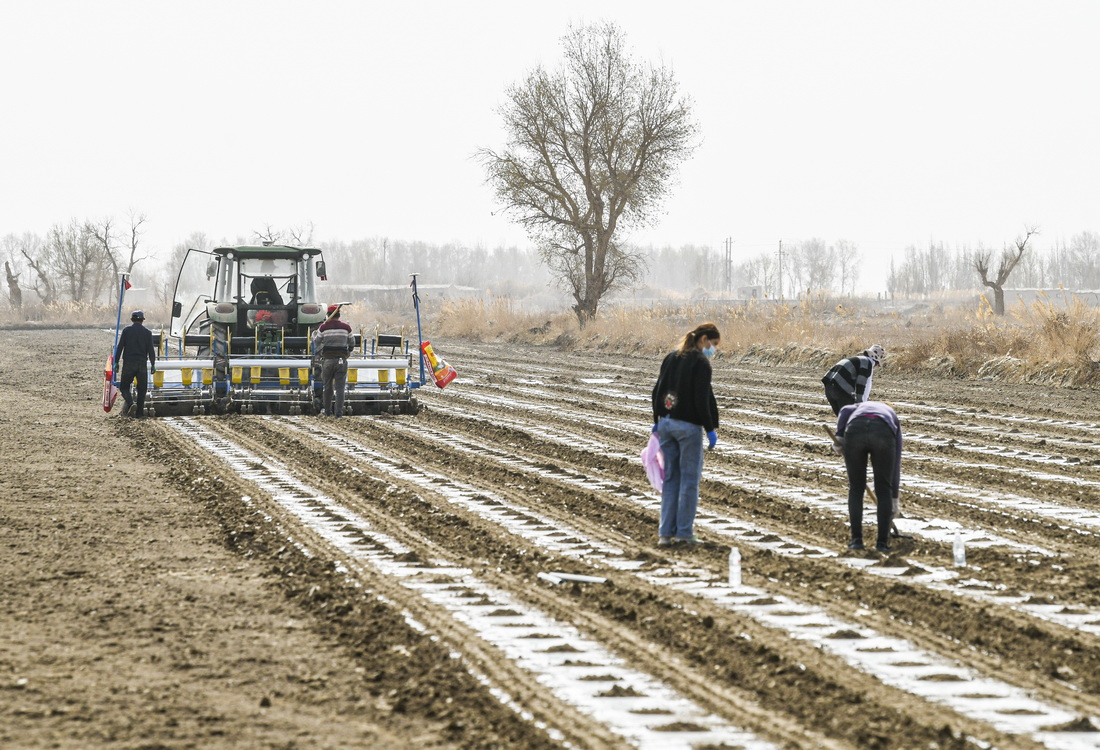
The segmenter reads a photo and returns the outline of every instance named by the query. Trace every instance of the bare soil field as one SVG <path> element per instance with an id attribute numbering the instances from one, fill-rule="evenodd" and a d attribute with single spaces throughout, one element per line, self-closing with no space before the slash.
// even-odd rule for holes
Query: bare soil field
<path id="1" fill-rule="evenodd" d="M 638 460 L 651 424 L 648 396 L 660 359 L 436 341 L 460 377 L 444 391 L 423 389 L 417 416 L 350 417 L 211 416 L 126 420 L 100 410 L 101 369 L 113 339 L 104 331 L 0 332 L 0 387 L 9 406 L 0 416 L 3 595 L 0 619 L 0 745 L 15 747 L 271 747 L 1100 748 L 1100 450 L 1096 392 L 876 372 L 874 396 L 896 406 L 905 431 L 900 532 L 889 555 L 847 552 L 846 480 L 821 426 L 834 422 L 815 371 L 718 356 L 714 386 L 722 419 L 717 448 L 706 456 L 695 548 L 656 548 L 657 498 Z M 726 573 L 731 546 L 742 553 L 743 583 L 732 586 Z M 955 538 L 966 544 L 966 566 L 952 564 Z"/>

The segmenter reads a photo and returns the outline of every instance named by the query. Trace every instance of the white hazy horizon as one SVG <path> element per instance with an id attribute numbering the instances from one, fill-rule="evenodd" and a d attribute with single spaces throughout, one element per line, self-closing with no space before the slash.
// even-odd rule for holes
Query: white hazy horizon
<path id="1" fill-rule="evenodd" d="M 1100 28 L 1100 4 L 1089 2 L 786 2 L 750 3 L 558 2 L 550 8 L 511 2 L 383 4 L 335 1 L 305 4 L 254 0 L 179 4 L 63 1 L 44 3 L 0 2 L 0 94 L 8 112 L 0 126 L 0 235 L 45 231 L 71 219 L 124 218 L 131 208 L 148 216 L 144 245 L 162 257 L 194 231 L 228 241 L 268 226 L 314 225 L 315 243 L 381 237 L 489 247 L 530 244 L 497 208 L 474 155 L 479 147 L 501 147 L 504 137 L 497 113 L 507 88 L 537 65 L 556 67 L 568 25 L 607 19 L 621 25 L 637 58 L 673 67 L 684 94 L 692 96 L 703 139 L 678 176 L 659 223 L 626 239 L 639 246 L 710 246 L 717 255 L 732 237 L 735 262 L 811 238 L 854 241 L 865 257 L 861 291 L 882 291 L 890 258 L 912 244 L 1001 248 L 1031 225 L 1040 227 L 1039 248 L 1084 231 L 1100 231 L 1100 151 L 1094 129 L 1100 117 L 1094 44 Z"/>

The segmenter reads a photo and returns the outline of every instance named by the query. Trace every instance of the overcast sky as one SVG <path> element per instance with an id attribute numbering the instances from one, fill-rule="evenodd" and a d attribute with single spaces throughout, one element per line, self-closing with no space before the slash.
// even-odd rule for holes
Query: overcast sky
<path id="1" fill-rule="evenodd" d="M 1040 246 L 1086 230 L 1100 231 L 1100 60 L 1100 2 L 822 2 L 501 2 L 137 2 L 0 2 L 0 234 L 44 231 L 71 218 L 124 217 L 130 208 L 148 215 L 148 246 L 167 250 L 196 230 L 226 241 L 264 227 L 314 223 L 316 242 L 376 237 L 485 245 L 526 244 L 525 235 L 498 213 L 473 155 L 479 147 L 504 145 L 497 109 L 507 87 L 536 65 L 556 67 L 568 25 L 609 19 L 621 25 L 636 57 L 672 66 L 684 92 L 693 98 L 703 142 L 679 175 L 659 224 L 630 238 L 639 244 L 713 246 L 732 236 L 738 259 L 811 237 L 856 242 L 869 261 L 862 287 L 881 289 L 886 256 L 914 243 L 1004 245 L 1030 224 L 1041 227 Z"/>

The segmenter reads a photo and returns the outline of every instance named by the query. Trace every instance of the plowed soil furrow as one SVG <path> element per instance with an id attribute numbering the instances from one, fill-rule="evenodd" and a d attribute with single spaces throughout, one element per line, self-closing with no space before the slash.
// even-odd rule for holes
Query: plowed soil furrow
<path id="1" fill-rule="evenodd" d="M 761 436 L 751 432 L 740 436 L 746 440 L 746 444 L 735 444 L 736 456 L 732 470 L 763 487 L 781 487 L 832 480 L 831 486 L 844 490 L 843 469 L 824 447 L 805 442 L 791 444 L 784 439 L 767 435 Z M 916 507 L 918 513 L 928 512 L 949 517 L 953 514 L 972 521 L 977 525 L 1000 531 L 1006 524 L 1006 519 L 1025 525 L 1034 525 L 1040 532 L 1052 535 L 1059 541 L 1078 542 L 1080 535 L 1073 530 L 1072 522 L 1035 513 L 1029 508 L 1019 507 L 1007 512 L 1003 504 L 995 503 L 994 507 L 984 508 L 977 504 L 983 495 L 991 499 L 991 492 L 983 487 L 979 492 L 966 492 L 961 499 L 957 496 L 943 497 L 943 488 L 936 489 L 936 481 L 920 479 L 917 492 L 910 490 L 906 493 L 908 508 Z M 590 437 L 606 437 L 604 442 L 621 441 L 622 431 L 602 432 L 592 428 Z M 719 469 L 726 465 L 722 462 L 729 450 L 724 444 L 714 455 L 713 465 Z M 587 423 L 583 419 L 573 415 L 564 419 L 565 426 Z M 738 430 L 723 429 L 723 435 L 732 431 L 736 441 Z M 1079 524 L 1076 528 L 1087 530 L 1093 526 Z M 1054 507 L 1074 510 L 1063 503 Z M 505 399 L 514 405 L 520 403 L 515 399 Z M 1033 540 L 1033 544 L 1043 544 L 1042 540 Z M 910 488 L 915 481 L 910 479 Z"/>
<path id="2" fill-rule="evenodd" d="M 978 508 L 968 497 L 961 507 L 969 514 L 979 514 L 978 523 L 995 528 L 1003 527 L 1006 519 L 1019 518 L 1019 523 L 1034 524 L 1063 541 L 1074 541 L 1077 535 L 1068 529 L 1088 530 L 1097 528 L 1100 518 L 1091 517 L 1088 524 L 1074 524 L 1072 520 L 1066 521 L 1074 513 L 1087 515 L 1090 504 L 1083 495 L 1067 498 L 1063 486 L 1056 486 L 1051 493 L 1031 493 L 1036 500 L 1046 500 L 1054 509 L 1063 508 L 1068 511 L 1052 523 L 1051 514 L 1035 513 L 1021 505 L 1006 513 L 1003 502 L 989 509 Z M 752 448 L 740 452 L 738 469 L 749 471 L 758 463 L 791 477 L 797 477 L 807 469 L 806 451 L 817 451 L 821 456 L 826 454 L 820 437 L 813 443 L 807 441 L 803 435 L 758 435 L 760 427 L 755 425 L 745 429 L 735 422 L 732 427 L 723 427 L 723 435 L 731 434 L 734 440 L 741 438 L 751 446 L 765 446 L 760 459 L 746 458 L 746 453 L 751 454 Z M 951 461 L 927 460 L 927 456 L 917 455 L 921 481 L 918 497 L 923 511 L 923 501 L 928 498 L 931 512 L 940 512 L 943 490 L 960 484 L 952 480 L 947 487 L 936 490 L 934 485 L 942 483 L 937 477 L 937 466 L 951 467 Z M 997 491 L 1019 493 L 1021 478 L 1013 475 L 1007 479 L 1008 491 L 998 486 L 990 477 L 996 477 L 996 472 L 984 467 L 980 470 L 984 481 L 977 496 L 992 497 Z M 843 482 L 842 468 L 833 460 L 827 469 Z M 1065 482 L 1074 482 L 1079 490 L 1083 481 L 1066 476 Z M 796 450 L 803 455 L 783 455 L 784 450 Z M 957 505 L 958 500 L 949 496 L 945 501 Z M 949 475 L 956 480 L 963 477 L 949 471 Z M 720 449 L 716 458 L 720 461 L 724 451 Z M 504 403 L 517 401 L 504 397 Z M 479 400 L 484 405 L 486 400 L 483 395 Z"/>
<path id="3" fill-rule="evenodd" d="M 1034 581 L 1032 590 L 1061 595 L 1066 606 L 1080 603 L 1081 592 L 1076 581 L 1096 576 L 1090 540 L 1078 530 L 1071 530 L 1046 518 L 1012 516 L 1000 509 L 982 509 L 969 502 L 950 501 L 937 507 L 935 499 L 922 497 L 916 502 L 918 513 L 927 510 L 926 505 L 950 517 L 1021 537 L 1022 542 L 1042 545 L 1049 540 L 1006 528 L 1006 522 L 1017 528 L 1033 526 L 1043 535 L 1061 543 L 1070 557 L 1061 564 L 1053 579 L 1049 577 L 1051 566 L 1034 566 L 1034 560 L 1021 558 L 1018 549 L 1008 553 L 974 549 L 971 556 L 983 569 L 971 572 L 994 586 L 1013 586 L 1019 583 L 1018 576 L 1022 575 Z M 811 541 L 827 544 L 846 535 L 842 498 L 832 504 L 833 515 L 825 516 L 796 499 L 775 496 L 775 487 L 792 485 L 790 477 L 799 478 L 803 471 L 797 467 L 806 460 L 793 454 L 784 464 L 782 453 L 768 449 L 756 451 L 773 456 L 769 461 L 780 465 L 787 476 L 778 485 L 773 476 L 763 474 L 742 484 L 758 488 L 748 492 L 732 492 L 721 484 L 707 484 L 706 494 L 721 503 L 725 497 L 735 509 L 749 503 L 754 517 L 774 519 L 792 530 L 794 536 L 804 535 L 806 529 L 822 532 L 825 536 L 816 536 Z M 930 544 L 919 537 L 901 549 L 908 557 L 934 566 L 950 559 L 948 534 L 940 533 L 945 542 Z M 843 489 L 838 467 L 828 477 L 812 470 L 804 487 L 821 486 L 822 480 L 834 489 Z M 731 470 L 741 472 L 746 466 L 743 449 Z M 539 451 L 552 452 L 559 448 L 543 444 Z M 721 448 L 713 460 L 720 461 L 726 448 Z M 504 436 L 500 440 L 508 440 L 519 449 L 519 442 Z M 1064 569 L 1068 566 L 1076 574 L 1067 576 Z M 999 573 L 1002 559 L 1007 577 Z M 619 454 L 612 446 L 609 453 Z"/>
<path id="4" fill-rule="evenodd" d="M 170 680 L 194 680 L 239 703 L 254 701 L 251 684 L 273 682 L 259 708 L 237 711 L 243 721 L 257 723 L 261 745 L 284 727 L 304 745 L 375 743 L 413 747 L 602 747 L 967 748 L 1100 748 L 1100 425 L 1093 391 L 878 371 L 872 395 L 895 404 L 908 437 L 902 480 L 902 532 L 889 555 L 847 552 L 847 478 L 821 427 L 834 423 L 815 368 L 723 355 L 713 361 L 721 421 L 718 448 L 706 457 L 695 548 L 655 546 L 659 502 L 638 461 L 651 424 L 650 391 L 661 358 L 446 341 L 445 349 L 460 378 L 443 390 L 424 388 L 420 415 L 347 418 L 233 416 L 110 422 L 103 433 L 131 455 L 124 470 L 189 499 L 230 548 L 267 579 L 296 629 L 264 633 L 265 642 L 333 650 L 322 676 L 286 676 L 279 653 L 261 665 L 254 645 L 227 670 L 186 671 L 186 663 L 205 663 L 186 634 L 158 630 L 177 663 L 163 668 L 122 656 L 127 648 L 162 659 L 146 630 L 130 638 L 114 627 L 123 674 L 155 674 L 157 689 L 171 696 Z M 52 616 L 30 612 L 42 584 L 30 574 L 36 545 L 70 535 L 90 573 L 64 585 L 88 594 L 51 605 L 80 628 L 45 628 L 42 632 L 86 633 L 88 658 L 111 648 L 93 623 L 99 555 L 133 554 L 138 521 L 73 506 L 63 527 L 46 518 L 11 525 L 9 592 L 22 613 L 6 623 L 28 647 L 47 649 L 18 618 L 49 626 Z M 8 494 L 51 509 L 65 481 L 102 503 L 105 468 L 93 470 L 59 439 L 59 412 L 42 406 L 56 384 L 45 374 L 27 373 L 21 395 L 50 417 L 4 423 L 15 464 L 2 480 Z M 65 687 L 49 686 L 50 660 L 0 649 L 10 672 L 0 737 L 17 747 L 78 746 L 92 738 L 131 737 L 114 722 L 64 703 Z M 97 330 L 72 337 L 89 341 L 86 370 L 99 372 L 111 336 Z M 226 747 L 248 744 L 247 732 L 193 732 L 191 745 Z M 123 602 L 138 609 L 172 603 L 159 583 L 143 593 L 127 588 Z M 108 679 L 62 675 L 84 691 L 142 684 L 131 677 Z M 50 471 L 28 447 L 41 429 L 56 437 Z M 141 704 L 189 726 L 204 719 L 145 696 Z M 220 625 L 207 662 L 234 651 L 235 633 Z M 149 744 L 184 746 L 179 728 L 151 732 Z M 730 546 L 741 550 L 742 582 L 727 581 Z M 64 729 L 56 711 L 77 711 L 85 730 Z M 952 564 L 954 535 L 966 541 L 966 567 Z M 82 418 L 77 447 L 92 443 L 91 420 Z M 136 503 L 151 503 L 152 492 L 131 492 Z M 82 531 L 94 516 L 95 539 Z M 10 499 L 8 518 L 22 518 Z"/>
<path id="5" fill-rule="evenodd" d="M 699 665 L 713 663 L 717 651 L 724 651 L 723 663 L 733 660 L 732 673 L 743 686 L 749 673 L 763 677 L 758 683 L 772 695 L 784 685 L 776 686 L 775 668 L 767 666 L 777 658 L 770 645 L 764 654 L 760 654 L 761 644 L 776 640 L 776 636 L 735 617 L 730 626 L 731 612 L 707 607 L 696 599 L 680 599 L 664 590 L 659 597 L 629 579 L 617 575 L 612 591 L 592 591 L 600 605 L 597 611 L 608 612 L 634 628 L 641 618 L 639 637 L 670 632 L 653 624 L 654 615 L 639 617 L 637 602 L 655 598 L 657 613 L 671 606 L 676 611 L 689 611 L 689 622 L 707 621 L 708 640 L 693 636 L 693 647 L 675 646 L 672 652 L 681 652 Z M 435 534 L 434 542 L 447 545 L 450 555 L 468 555 L 471 548 L 478 552 L 466 561 L 473 566 L 494 565 L 515 580 L 531 581 L 542 568 L 569 569 L 571 560 L 556 561 L 511 539 L 501 538 L 500 529 L 443 509 L 422 492 L 411 491 L 412 499 L 390 491 L 386 496 L 385 517 L 399 518 L 401 525 L 413 525 L 417 534 Z M 780 638 L 781 650 L 797 649 L 794 657 L 783 655 L 781 663 L 798 663 L 798 669 L 791 672 L 795 682 L 777 700 L 764 702 L 773 710 L 781 710 L 795 694 L 800 694 L 799 711 L 813 713 L 807 726 L 815 726 L 823 720 L 836 729 L 838 738 L 851 737 L 853 713 L 837 714 L 838 704 L 850 707 L 853 693 L 867 691 L 865 676 L 828 665 L 828 658 Z M 292 448 L 288 439 L 277 426 L 269 437 L 262 436 L 270 426 L 250 424 L 244 429 L 252 438 L 291 452 L 295 465 L 323 465 L 326 461 L 324 448 L 300 445 Z M 364 485 L 400 486 L 390 476 L 380 482 L 351 471 L 346 475 L 355 494 L 369 495 Z M 942 708 L 939 712 L 905 695 L 894 696 L 910 715 L 942 718 Z M 587 597 L 578 606 L 556 601 L 572 621 L 584 620 L 593 602 Z M 744 641 L 729 639 L 729 632 L 754 632 L 758 635 L 746 644 L 744 655 L 735 647 Z M 915 725 L 906 729 L 907 737 L 938 734 L 939 725 L 920 727 Z M 874 715 L 874 710 L 864 699 L 855 714 L 864 722 Z M 393 442 L 372 426 L 366 430 L 383 444 Z M 343 425 L 357 432 L 369 423 L 350 420 Z M 854 681 L 856 686 L 835 686 L 833 674 L 845 675 L 844 684 Z M 621 633 L 622 628 L 605 623 L 600 626 L 605 633 Z M 493 476 L 492 467 L 481 465 L 479 479 Z M 503 487 L 514 486 L 517 476 L 507 476 L 499 481 Z M 757 666 L 746 671 L 746 665 L 737 662 L 750 657 Z M 818 672 L 806 666 L 824 661 L 827 665 Z M 883 709 L 883 722 L 898 708 Z M 875 690 L 887 696 L 892 693 L 879 684 Z M 465 473 L 464 468 L 449 462 L 451 469 Z M 422 445 L 409 448 L 412 454 L 421 453 Z M 860 736 L 868 741 L 877 741 L 872 734 Z M 1000 742 L 1022 742 L 1001 737 Z M 965 726 L 971 723 L 961 717 L 958 721 Z M 973 731 L 990 731 L 975 725 Z M 546 491 L 540 490 L 537 494 L 546 498 Z"/>
<path id="6" fill-rule="evenodd" d="M 987 603 L 974 603 L 974 624 L 968 628 L 980 627 L 984 629 L 990 642 L 1000 644 L 998 651 L 1010 655 L 1017 655 L 1027 650 L 1017 636 L 1021 619 L 1018 613 L 1001 612 L 999 626 L 991 623 L 988 610 L 999 611 L 998 607 L 989 607 Z M 973 635 L 973 631 L 961 624 L 956 611 L 959 605 L 957 599 L 942 592 L 937 592 L 929 596 L 928 613 L 920 617 L 919 632 L 927 632 L 927 624 L 943 618 L 948 621 L 945 633 L 952 639 L 961 640 Z M 781 580 L 820 581 L 823 587 L 828 587 L 828 576 L 819 569 L 812 567 L 818 561 L 796 560 L 768 574 Z M 886 599 L 893 600 L 898 616 L 914 618 L 913 592 L 907 584 Z M 1062 634 L 1061 638 L 1082 649 L 1082 640 L 1086 652 L 1096 665 L 1095 638 L 1086 634 Z M 616 522 L 609 511 L 601 510 L 602 521 L 610 529 L 622 529 L 628 521 L 636 517 L 636 506 L 631 504 L 625 507 L 625 519 L 621 524 Z M 1030 648 L 1041 656 L 1048 656 L 1051 634 L 1045 631 Z M 637 544 L 651 533 L 647 525 L 653 523 L 652 517 L 635 532 L 641 537 L 630 540 Z M 461 467 L 448 460 L 448 468 L 464 474 L 475 471 L 474 467 Z M 884 599 L 883 593 L 869 587 L 863 595 L 869 599 L 873 598 Z M 528 474 L 509 477 L 509 483 L 514 484 L 533 480 Z M 479 477 L 484 477 L 488 472 L 482 462 L 476 470 Z M 887 589 L 899 589 L 897 582 L 885 582 L 880 585 Z M 850 570 L 833 570 L 832 575 L 849 576 Z M 566 509 L 564 518 L 576 517 L 576 509 Z M 789 566 L 802 563 L 801 567 L 812 566 L 807 570 L 792 570 Z M 940 644 L 939 648 L 954 651 L 952 642 L 946 645 Z M 1034 684 L 1039 685 L 1046 681 L 1046 675 L 1041 675 Z M 535 493 L 539 498 L 545 494 L 545 489 Z M 416 439 L 409 436 L 410 447 Z M 575 520 L 572 525 L 576 528 L 581 527 Z M 539 465 L 546 466 L 544 457 Z M 984 618 L 985 624 L 977 625 Z M 616 543 L 622 543 L 621 536 Z"/>
<path id="7" fill-rule="evenodd" d="M 455 527 L 440 516 L 436 509 L 424 510 L 422 498 L 402 494 L 399 483 L 381 482 L 358 471 L 347 473 L 348 481 L 326 479 L 326 466 L 332 462 L 321 445 L 308 450 L 303 446 L 291 447 L 293 438 L 301 438 L 301 431 L 294 429 L 284 436 L 270 424 L 245 424 L 238 422 L 228 429 L 226 424 L 215 425 L 219 431 L 258 450 L 260 455 L 268 455 L 275 446 L 286 460 L 298 467 L 313 466 L 321 469 L 296 469 L 320 485 L 325 485 L 350 508 L 362 513 L 375 533 L 381 528 L 389 536 L 402 539 L 412 559 L 426 561 L 438 556 L 445 546 L 448 557 L 478 570 L 477 575 L 512 590 L 537 605 L 555 612 L 559 618 L 575 623 L 589 623 L 590 630 L 614 642 L 618 651 L 633 655 L 633 660 L 668 675 L 680 690 L 740 721 L 747 715 L 756 715 L 764 733 L 783 735 L 788 743 L 810 746 L 840 746 L 816 737 L 810 729 L 794 724 L 784 728 L 775 715 L 764 711 L 734 692 L 717 687 L 689 670 L 663 660 L 654 661 L 650 646 L 619 632 L 611 623 L 589 611 L 562 602 L 556 597 L 548 597 L 530 588 L 530 574 L 518 581 L 493 558 L 471 558 L 465 553 L 472 543 L 477 548 L 483 540 L 464 534 L 455 535 Z M 424 611 L 405 596 L 398 595 L 376 574 L 367 576 L 374 588 L 416 612 Z M 554 715 L 554 725 L 563 728 L 572 725 L 567 711 L 556 715 L 546 714 L 545 720 Z M 450 634 L 455 628 L 440 628 L 438 617 L 422 618 L 436 630 Z M 470 639 L 454 639 L 455 648 L 465 650 Z M 421 513 L 432 522 L 425 524 L 409 523 Z M 335 519 L 346 527 L 353 519 L 340 517 Z M 513 696 L 527 712 L 533 710 L 521 700 Z M 503 684 L 523 683 L 514 676 Z M 392 505 L 396 502 L 401 506 L 398 512 Z M 591 739 L 581 744 L 590 746 Z"/>
<path id="8" fill-rule="evenodd" d="M 457 467 L 453 467 L 452 465 L 452 468 L 459 468 Z M 416 450 L 414 449 L 413 449 L 414 451 Z"/>

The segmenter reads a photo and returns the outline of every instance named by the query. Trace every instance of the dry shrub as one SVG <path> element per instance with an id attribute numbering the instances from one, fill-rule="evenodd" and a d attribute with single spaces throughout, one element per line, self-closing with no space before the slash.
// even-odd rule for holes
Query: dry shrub
<path id="1" fill-rule="evenodd" d="M 48 306 L 37 303 L 25 304 L 20 308 L 8 308 L 0 312 L 0 327 L 11 329 L 44 327 L 59 328 L 107 327 L 114 328 L 118 311 L 116 306 L 66 301 L 52 303 Z M 130 323 L 124 310 L 122 325 Z M 154 321 L 158 327 L 160 321 Z"/>
<path id="2" fill-rule="evenodd" d="M 515 340 L 515 337 L 548 332 L 552 324 L 551 318 L 544 313 L 528 312 L 518 309 L 512 297 L 498 296 L 488 301 L 480 298 L 466 298 L 444 301 L 432 321 L 435 335 L 462 338 L 481 342 L 499 340 Z"/>
<path id="3" fill-rule="evenodd" d="M 1035 353 L 1049 359 L 1072 362 L 1092 362 L 1100 339 L 1100 318 L 1096 309 L 1092 308 L 1079 297 L 1073 297 L 1069 304 L 1064 307 L 1054 304 L 1044 295 L 1028 309 L 1025 318 L 1040 334 Z"/>

